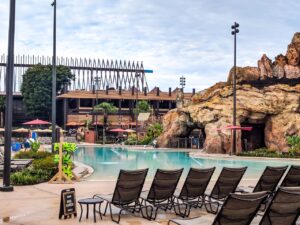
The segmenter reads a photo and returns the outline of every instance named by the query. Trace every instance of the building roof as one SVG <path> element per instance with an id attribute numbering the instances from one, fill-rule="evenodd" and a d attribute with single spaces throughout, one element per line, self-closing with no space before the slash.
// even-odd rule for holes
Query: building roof
<path id="1" fill-rule="evenodd" d="M 137 99 L 136 92 L 132 95 L 132 91 L 130 90 L 122 90 L 121 95 L 120 95 L 118 90 L 108 90 L 108 94 L 107 95 L 105 90 L 94 91 L 96 92 L 94 93 L 91 91 L 80 90 L 76 90 L 74 91 L 70 91 L 61 95 L 60 95 L 56 98 L 63 99 L 69 98 L 76 99 L 114 99 L 129 100 L 133 100 Z M 177 94 L 173 92 L 171 92 L 171 96 L 169 96 L 169 92 L 162 92 L 161 90 L 158 97 L 157 94 L 152 92 L 148 92 L 146 96 L 144 93 L 139 91 L 138 95 L 138 99 L 141 100 L 162 100 L 175 101 L 176 99 Z M 191 93 L 184 93 L 184 97 L 185 99 L 189 99 L 191 98 L 193 94 Z"/>

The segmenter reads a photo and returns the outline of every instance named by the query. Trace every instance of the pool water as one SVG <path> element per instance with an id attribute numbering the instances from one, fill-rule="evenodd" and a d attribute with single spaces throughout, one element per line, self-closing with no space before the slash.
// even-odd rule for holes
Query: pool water
<path id="1" fill-rule="evenodd" d="M 152 179 L 157 168 L 164 169 L 175 169 L 184 168 L 183 175 L 186 175 L 191 167 L 202 168 L 217 167 L 213 178 L 216 178 L 223 167 L 242 167 L 247 166 L 248 168 L 244 176 L 245 179 L 251 179 L 259 177 L 266 166 L 281 166 L 293 164 L 299 164 L 294 161 L 284 160 L 263 160 L 231 159 L 209 158 L 196 158 L 190 157 L 188 152 L 177 151 L 148 149 L 144 150 L 128 150 L 125 148 L 101 147 L 79 147 L 74 156 L 74 160 L 88 165 L 94 168 L 94 174 L 87 179 L 92 180 L 115 180 L 119 173 L 120 169 L 134 170 L 137 169 L 149 168 L 147 179 Z"/>

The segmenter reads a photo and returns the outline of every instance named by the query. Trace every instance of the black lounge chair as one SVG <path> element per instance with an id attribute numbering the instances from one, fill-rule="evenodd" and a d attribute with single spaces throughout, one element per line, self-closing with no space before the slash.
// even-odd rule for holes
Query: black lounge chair
<path id="1" fill-rule="evenodd" d="M 271 203 L 267 208 L 259 224 L 260 225 L 295 225 L 298 218 L 300 214 L 300 187 L 280 187 L 276 193 Z"/>
<path id="2" fill-rule="evenodd" d="M 176 214 L 181 216 L 184 217 L 189 216 L 191 207 L 197 208 L 201 208 L 204 202 L 204 197 L 205 191 L 208 185 L 215 170 L 215 167 L 211 168 L 203 169 L 190 168 L 190 170 L 187 176 L 183 186 L 181 190 L 177 195 L 175 191 L 174 200 L 174 209 Z M 182 205 L 186 207 L 184 207 L 185 209 L 183 214 L 181 211 L 181 207 Z"/>
<path id="3" fill-rule="evenodd" d="M 213 221 L 209 220 L 207 217 L 203 216 L 190 219 L 171 219 L 168 224 L 174 223 L 180 225 L 249 225 L 255 216 L 260 207 L 261 204 L 267 196 L 267 192 L 258 192 L 254 193 L 238 194 L 231 193 L 225 201 L 222 207 L 219 212 L 216 216 Z"/>
<path id="4" fill-rule="evenodd" d="M 109 206 L 111 218 L 113 222 L 120 223 L 120 218 L 122 211 L 126 211 L 134 214 L 135 213 L 140 211 L 139 198 L 149 169 L 143 169 L 141 170 L 120 170 L 119 176 L 116 185 L 115 189 L 113 194 L 109 195 L 100 195 L 98 194 L 94 195 L 94 198 L 98 197 L 102 199 L 106 202 L 106 206 L 103 215 L 105 216 L 108 206 Z M 117 220 L 113 218 L 112 209 L 112 205 L 120 209 Z"/>
<path id="5" fill-rule="evenodd" d="M 161 209 L 165 211 L 172 208 L 173 204 L 173 196 L 180 178 L 183 171 L 183 168 L 176 170 L 165 170 L 157 169 L 156 173 L 151 186 L 149 192 L 143 192 L 141 195 L 141 212 L 143 217 L 149 220 L 156 220 L 158 210 Z"/>
<path id="6" fill-rule="evenodd" d="M 207 211 L 207 212 L 215 214 L 218 212 L 219 208 L 223 203 L 230 193 L 234 193 L 244 174 L 247 168 L 248 167 L 236 168 L 232 168 L 224 167 L 221 172 L 210 194 L 205 194 L 205 202 L 204 204 Z M 215 205 L 217 206 L 214 210 L 213 206 Z"/>
<path id="7" fill-rule="evenodd" d="M 283 187 L 299 187 L 300 185 L 300 166 L 292 165 L 291 166 L 286 175 L 281 185 Z"/>

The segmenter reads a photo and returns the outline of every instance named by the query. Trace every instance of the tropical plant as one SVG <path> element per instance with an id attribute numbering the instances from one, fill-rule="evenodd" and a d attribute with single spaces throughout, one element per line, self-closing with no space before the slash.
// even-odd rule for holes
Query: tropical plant
<path id="1" fill-rule="evenodd" d="M 113 114 L 117 112 L 118 108 L 116 107 L 111 103 L 105 102 L 103 102 L 99 104 L 94 106 L 93 112 L 97 113 L 102 112 L 103 114 L 103 119 L 104 123 L 103 128 L 103 144 L 105 144 L 105 128 L 107 127 L 108 117 L 109 114 Z"/>
<path id="2" fill-rule="evenodd" d="M 150 144 L 155 139 L 163 132 L 163 128 L 161 124 L 159 123 L 155 123 L 153 124 L 152 124 L 148 127 L 147 132 L 144 138 L 141 142 L 141 144 Z"/>
<path id="3" fill-rule="evenodd" d="M 45 65 L 37 64 L 30 68 L 24 73 L 22 82 L 21 91 L 26 108 L 26 113 L 29 115 L 36 116 L 45 117 L 45 115 L 49 118 L 50 116 L 52 100 L 52 65 Z M 63 84 L 67 84 L 76 77 L 75 76 L 68 67 L 60 65 L 56 67 L 57 83 L 57 87 L 56 91 L 58 92 L 62 90 Z"/>
<path id="4" fill-rule="evenodd" d="M 63 172 L 70 178 L 73 178 L 72 168 L 73 166 L 72 158 L 71 157 L 77 149 L 77 145 L 75 143 L 71 143 L 65 142 L 63 143 L 62 144 L 63 157 L 62 160 L 63 165 L 62 168 Z M 58 164 L 59 162 L 59 154 L 56 154 L 54 157 L 54 162 Z M 54 147 L 54 151 L 58 152 L 59 150 L 59 143 L 55 143 Z"/>
<path id="5" fill-rule="evenodd" d="M 29 140 L 30 144 L 31 151 L 36 152 L 39 150 L 41 143 L 37 140 Z"/>

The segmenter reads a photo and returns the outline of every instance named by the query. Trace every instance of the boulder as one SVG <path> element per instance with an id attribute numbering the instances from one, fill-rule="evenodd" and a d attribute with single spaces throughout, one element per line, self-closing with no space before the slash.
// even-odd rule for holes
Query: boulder
<path id="1" fill-rule="evenodd" d="M 272 71 L 273 73 L 273 77 L 276 78 L 281 79 L 285 77 L 284 68 L 284 67 L 287 63 L 287 58 L 283 55 L 281 54 L 275 57 L 275 62 L 274 60 Z"/>
<path id="2" fill-rule="evenodd" d="M 284 113 L 278 115 L 272 116 L 267 120 L 265 128 L 265 143 L 266 145 L 269 149 L 280 150 L 284 152 L 287 152 L 289 148 L 287 144 L 286 139 L 287 136 L 300 135 L 300 114 L 296 113 Z"/>
<path id="3" fill-rule="evenodd" d="M 236 75 L 236 81 L 237 83 L 241 83 L 246 81 L 250 81 L 259 80 L 260 76 L 260 73 L 257 67 L 237 67 L 236 70 L 237 70 Z M 232 84 L 234 72 L 234 68 L 232 68 L 229 73 L 227 81 Z"/>
<path id="4" fill-rule="evenodd" d="M 299 65 L 300 53 L 297 49 L 297 45 L 292 43 L 292 44 L 289 45 L 288 48 L 286 55 L 287 59 L 289 65 L 293 66 L 297 66 Z"/>
<path id="5" fill-rule="evenodd" d="M 300 33 L 295 33 L 291 42 L 288 47 L 286 56 L 281 54 L 276 57 L 274 63 L 264 54 L 258 62 L 258 67 L 237 67 L 236 85 L 237 103 L 237 124 L 253 126 L 260 130 L 253 137 L 254 140 L 259 134 L 265 137 L 258 136 L 263 140 L 266 147 L 280 151 L 288 151 L 288 146 L 286 142 L 286 137 L 292 135 L 300 135 L 300 82 L 300 66 L 299 62 L 300 56 Z M 233 74 L 233 69 L 231 69 L 228 76 L 227 82 L 220 82 L 196 94 L 192 97 L 192 101 L 188 104 L 183 104 L 181 109 L 172 110 L 165 115 L 163 119 L 164 132 L 158 139 L 159 146 L 167 147 L 173 138 L 187 136 L 193 128 L 199 128 L 204 130 L 206 138 L 204 145 L 204 149 L 209 153 L 230 153 L 232 146 L 231 147 L 232 140 L 231 131 L 224 128 L 228 125 L 232 124 L 233 104 L 233 90 L 232 86 Z M 237 131 L 237 152 L 242 150 L 242 131 Z"/>
<path id="6" fill-rule="evenodd" d="M 289 65 L 285 65 L 284 67 L 285 77 L 289 79 L 295 79 L 300 78 L 300 67 L 296 66 Z"/>
<path id="7" fill-rule="evenodd" d="M 286 140 L 286 136 L 296 133 L 300 133 L 300 122 L 299 118 L 300 104 L 300 83 L 294 86 L 290 86 L 286 84 L 277 84 L 264 87 L 260 89 L 247 84 L 237 84 L 237 124 L 249 123 L 254 124 L 265 124 L 265 146 L 282 151 L 286 151 L 287 147 Z M 172 110 L 164 116 L 163 120 L 164 132 L 159 138 L 159 143 L 161 147 L 167 147 L 171 140 L 177 137 L 183 137 L 189 133 L 193 127 L 200 128 L 204 128 L 206 139 L 204 145 L 205 150 L 209 153 L 230 153 L 231 149 L 231 131 L 224 128 L 228 125 L 232 124 L 232 86 L 228 84 L 224 85 L 216 84 L 216 85 L 195 95 L 193 99 L 193 103 L 188 106 L 181 109 Z M 237 152 L 242 150 L 241 132 L 237 131 Z"/>
<path id="8" fill-rule="evenodd" d="M 163 147 L 167 146 L 169 145 L 172 138 L 177 137 L 184 136 L 188 134 L 190 132 L 191 128 L 188 127 L 188 124 L 190 124 L 190 119 L 189 115 L 181 110 L 177 109 L 176 109 L 169 111 L 164 117 L 162 122 L 163 122 L 164 131 L 162 135 L 158 137 L 157 142 L 158 146 Z"/>
<path id="9" fill-rule="evenodd" d="M 273 77 L 272 68 L 272 61 L 265 55 L 267 54 L 263 54 L 263 55 L 259 61 L 258 62 L 258 69 L 260 74 L 259 77 L 260 75 L 260 80 L 265 80 L 263 79 L 271 78 Z"/>

